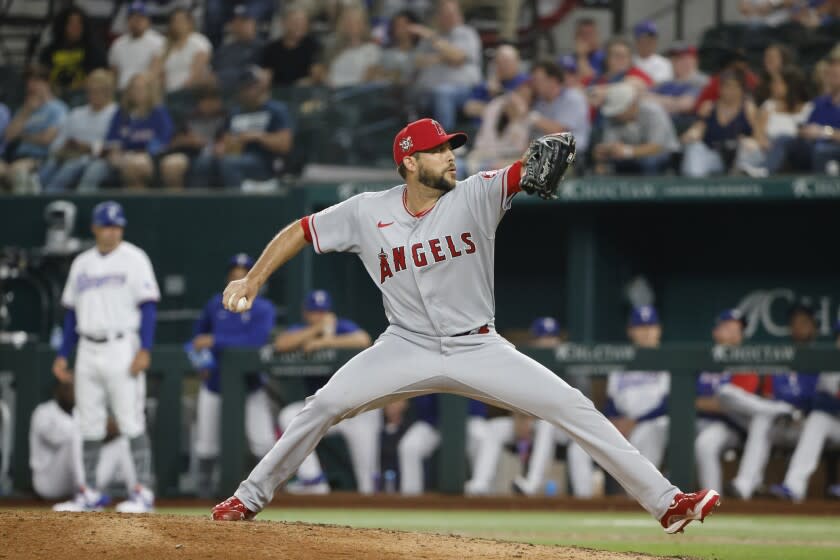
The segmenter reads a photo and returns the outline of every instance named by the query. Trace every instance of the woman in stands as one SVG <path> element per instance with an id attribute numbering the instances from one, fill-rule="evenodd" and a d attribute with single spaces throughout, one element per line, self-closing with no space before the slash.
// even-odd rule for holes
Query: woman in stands
<path id="1" fill-rule="evenodd" d="M 371 79 L 373 73 L 381 58 L 381 48 L 371 41 L 371 35 L 366 11 L 362 7 L 354 6 L 346 6 L 339 17 L 335 34 L 327 49 L 327 58 L 328 67 L 327 84 L 335 88 L 359 85 Z"/>
<path id="2" fill-rule="evenodd" d="M 781 170 L 785 162 L 786 147 L 798 136 L 800 126 L 805 123 L 814 105 L 808 101 L 807 79 L 797 66 L 787 66 L 771 81 L 769 89 L 769 98 L 762 103 L 758 111 L 752 136 L 743 138 L 739 146 L 736 161 L 736 170 L 755 177 L 763 177 Z"/>
<path id="3" fill-rule="evenodd" d="M 681 140 L 685 146 L 682 164 L 682 174 L 691 177 L 700 177 L 728 172 L 741 138 L 752 135 L 756 109 L 747 92 L 746 77 L 742 72 L 737 70 L 720 74 L 720 95 L 708 116 L 697 121 L 682 135 Z"/>

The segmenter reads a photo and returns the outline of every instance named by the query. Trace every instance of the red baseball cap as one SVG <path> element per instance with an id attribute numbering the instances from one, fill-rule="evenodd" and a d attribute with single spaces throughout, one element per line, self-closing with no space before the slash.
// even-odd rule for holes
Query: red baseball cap
<path id="1" fill-rule="evenodd" d="M 425 118 L 410 123 L 396 135 L 393 146 L 393 156 L 397 167 L 401 164 L 404 157 L 409 156 L 417 152 L 432 149 L 446 142 L 450 143 L 451 148 L 455 149 L 465 144 L 468 136 L 462 132 L 447 134 L 442 127 L 435 119 Z"/>

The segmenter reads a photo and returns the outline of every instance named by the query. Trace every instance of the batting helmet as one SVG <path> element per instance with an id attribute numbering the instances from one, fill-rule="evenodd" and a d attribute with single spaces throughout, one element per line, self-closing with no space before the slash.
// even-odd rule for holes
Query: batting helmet
<path id="1" fill-rule="evenodd" d="M 124 228 L 127 224 L 127 222 L 123 208 L 118 202 L 112 201 L 105 201 L 95 206 L 92 215 L 92 224 L 98 226 L 115 226 Z"/>

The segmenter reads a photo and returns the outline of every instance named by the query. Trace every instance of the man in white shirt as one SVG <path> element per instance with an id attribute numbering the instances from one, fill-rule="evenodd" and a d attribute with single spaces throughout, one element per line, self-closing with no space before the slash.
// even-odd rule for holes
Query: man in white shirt
<path id="1" fill-rule="evenodd" d="M 118 79 L 118 89 L 122 91 L 134 75 L 151 69 L 161 56 L 165 45 L 165 39 L 160 33 L 150 28 L 150 23 L 147 6 L 143 2 L 135 1 L 128 7 L 128 33 L 121 35 L 112 45 L 108 55 L 109 64 L 116 74 Z"/>
<path id="2" fill-rule="evenodd" d="M 422 40 L 416 49 L 415 66 L 419 71 L 415 84 L 421 107 L 437 120 L 444 129 L 454 128 L 458 112 L 469 98 L 474 88 L 481 80 L 481 42 L 476 30 L 463 24 L 463 15 L 457 0 L 442 0 L 439 5 L 437 15 L 438 31 L 416 23 L 409 26 L 409 31 Z"/>
<path id="3" fill-rule="evenodd" d="M 85 86 L 89 104 L 73 109 L 61 127 L 58 137 L 52 146 L 50 158 L 42 167 L 39 173 L 40 182 L 46 193 L 62 192 L 70 189 L 79 181 L 90 163 L 98 158 L 112 119 L 117 107 L 114 101 L 114 79 L 112 73 L 102 69 L 97 69 L 88 76 Z M 89 182 L 81 181 L 79 191 L 92 190 L 96 185 L 91 186 Z"/>
<path id="4" fill-rule="evenodd" d="M 657 53 L 658 30 L 656 24 L 651 21 L 643 21 L 634 26 L 635 45 L 637 54 L 634 58 L 634 65 L 646 73 L 656 84 L 673 79 L 673 70 L 670 60 Z"/>

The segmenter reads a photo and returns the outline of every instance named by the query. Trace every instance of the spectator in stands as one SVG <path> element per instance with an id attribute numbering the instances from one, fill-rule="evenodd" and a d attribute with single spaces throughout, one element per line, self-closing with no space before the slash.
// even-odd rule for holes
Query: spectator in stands
<path id="1" fill-rule="evenodd" d="M 734 159 L 739 142 L 752 135 L 756 109 L 746 92 L 745 78 L 742 73 L 735 71 L 720 75 L 720 97 L 707 117 L 700 119 L 682 134 L 681 141 L 685 145 L 681 171 L 683 175 L 691 177 L 703 177 L 713 174 L 722 174 L 728 172 Z"/>
<path id="2" fill-rule="evenodd" d="M 806 122 L 799 130 L 799 140 L 792 144 L 790 157 L 794 168 L 800 170 L 809 170 L 815 173 L 825 173 L 832 170 L 840 159 L 840 50 L 836 49 L 829 56 L 826 74 L 826 88 L 828 93 L 813 100 L 813 109 Z"/>
<path id="3" fill-rule="evenodd" d="M 574 88 L 582 88 L 583 84 L 579 75 L 575 56 L 571 54 L 567 54 L 560 57 L 558 63 L 564 73 L 564 83 L 565 87 Z"/>
<path id="4" fill-rule="evenodd" d="M 664 456 L 669 424 L 668 408 L 667 404 L 670 390 L 670 374 L 665 371 L 616 371 L 609 374 L 607 381 L 607 402 L 605 414 L 636 449 L 653 463 L 657 468 L 661 467 Z M 652 306 L 646 305 L 633 308 L 628 322 L 627 331 L 628 338 L 636 346 L 642 348 L 657 348 L 660 344 L 662 329 L 657 312 Z"/>
<path id="5" fill-rule="evenodd" d="M 277 0 L 249 0 L 233 3 L 228 0 L 204 0 L 203 27 L 203 32 L 214 47 L 218 48 L 222 42 L 225 24 L 230 21 L 232 17 L 236 17 L 236 11 L 239 6 L 244 6 L 251 17 L 255 21 L 271 22 L 278 4 Z M 257 63 L 257 61 L 249 61 L 249 63 Z"/>
<path id="6" fill-rule="evenodd" d="M 194 174 L 199 185 L 219 184 L 212 179 L 217 165 L 222 186 L 240 188 L 245 179 L 263 181 L 274 178 L 276 160 L 291 151 L 293 140 L 292 125 L 289 113 L 284 104 L 270 99 L 267 86 L 258 67 L 253 66 L 246 69 L 238 81 L 239 85 L 238 105 L 233 108 L 223 136 L 215 145 L 213 155 L 199 156 L 194 163 Z"/>
<path id="7" fill-rule="evenodd" d="M 410 425 L 406 414 L 410 402 L 405 399 L 386 404 L 383 408 L 383 426 L 379 436 L 379 449 L 380 447 L 378 486 L 376 490 L 388 493 L 395 493 L 400 483 L 400 469 L 398 453 L 399 443 Z"/>
<path id="8" fill-rule="evenodd" d="M 671 60 L 674 73 L 673 79 L 657 85 L 649 92 L 648 96 L 664 108 L 671 117 L 678 130 L 684 130 L 694 122 L 694 108 L 698 95 L 705 86 L 709 78 L 698 70 L 697 52 L 695 47 L 681 43 L 671 45 L 667 53 Z"/>
<path id="9" fill-rule="evenodd" d="M 576 21 L 574 37 L 574 53 L 578 74 L 583 83 L 588 83 L 603 72 L 605 61 L 605 51 L 601 47 L 601 42 L 596 21 L 591 18 L 581 18 Z"/>
<path id="10" fill-rule="evenodd" d="M 49 147 L 58 135 L 67 113 L 67 107 L 63 102 L 53 96 L 46 71 L 38 66 L 29 70 L 26 81 L 26 96 L 24 102 L 6 128 L 4 135 L 6 146 L 6 160 L 10 162 L 8 166 L 0 161 L 0 184 L 5 179 L 10 183 L 14 192 L 39 192 L 40 186 L 36 170 L 48 156 Z"/>
<path id="11" fill-rule="evenodd" d="M 184 187 L 191 167 L 200 155 L 211 155 L 214 144 L 224 129 L 226 115 L 222 98 L 218 91 L 212 88 L 206 88 L 199 92 L 194 110 L 176 129 L 175 134 L 160 162 L 161 179 L 167 188 L 179 189 Z M 205 188 L 209 185 L 190 182 L 190 186 Z"/>
<path id="12" fill-rule="evenodd" d="M 530 123 L 529 116 L 533 94 L 530 84 L 525 81 L 515 90 L 495 98 L 484 105 L 480 120 L 481 124 L 477 133 L 472 147 L 464 159 L 464 164 L 457 166 L 465 177 L 483 170 L 500 169 L 519 159 L 527 148 L 530 140 Z"/>
<path id="13" fill-rule="evenodd" d="M 212 52 L 212 46 L 207 38 L 201 34 L 194 31 L 194 24 L 191 13 L 185 9 L 177 9 L 170 14 L 165 47 L 161 57 L 159 70 L 162 82 L 166 93 L 192 88 L 207 81 L 210 57 Z"/>
<path id="14" fill-rule="evenodd" d="M 770 97 L 770 89 L 773 82 L 781 77 L 782 69 L 795 64 L 795 55 L 794 51 L 785 45 L 778 43 L 774 43 L 767 46 L 764 51 L 762 68 L 759 74 L 759 82 L 755 89 L 754 95 L 756 104 L 760 105 Z"/>
<path id="15" fill-rule="evenodd" d="M 596 173 L 603 174 L 613 170 L 618 173 L 652 175 L 663 173 L 670 163 L 671 154 L 680 147 L 673 124 L 664 109 L 653 101 L 641 98 L 637 88 L 629 83 L 620 83 L 609 86 L 601 112 L 605 119 L 601 142 L 594 147 L 593 155 L 596 165 Z"/>
<path id="16" fill-rule="evenodd" d="M 404 10 L 394 15 L 389 22 L 385 46 L 382 51 L 379 63 L 376 67 L 372 68 L 370 74 L 373 80 L 381 80 L 402 86 L 408 85 L 414 77 L 415 70 L 414 65 L 414 51 L 420 39 L 409 31 L 409 26 L 421 22 L 411 10 Z"/>
<path id="17" fill-rule="evenodd" d="M 117 109 L 114 99 L 115 84 L 113 74 L 107 70 L 99 69 L 93 71 L 86 79 L 87 104 L 73 109 L 62 126 L 58 137 L 51 147 L 51 157 L 40 169 L 40 181 L 46 192 L 62 192 L 72 189 L 80 179 L 89 165 L 99 157 L 114 114 Z M 90 189 L 90 185 L 80 185 L 81 192 Z"/>
<path id="18" fill-rule="evenodd" d="M 235 91 L 236 81 L 241 74 L 243 68 L 260 63 L 262 59 L 263 41 L 257 37 L 257 22 L 255 18 L 255 12 L 246 4 L 237 4 L 234 9 L 232 18 L 228 26 L 231 36 L 230 40 L 214 50 L 212 61 L 212 69 L 215 75 L 215 84 L 225 92 Z"/>
<path id="19" fill-rule="evenodd" d="M 123 91 L 135 74 L 155 69 L 159 63 L 166 41 L 162 35 L 150 27 L 147 7 L 143 2 L 135 1 L 130 4 L 128 10 L 128 33 L 122 35 L 114 41 L 109 51 L 108 60 L 110 66 L 117 76 L 118 90 Z"/>
<path id="20" fill-rule="evenodd" d="M 85 79 L 93 70 L 107 66 L 102 47 L 95 39 L 87 16 L 83 10 L 75 6 L 71 6 L 57 15 L 52 24 L 52 40 L 41 52 L 39 56 L 40 64 L 49 71 L 51 84 L 54 92 L 59 95 L 75 90 L 81 90 L 85 85 Z"/>
<path id="21" fill-rule="evenodd" d="M 351 6 L 343 9 L 338 19 L 336 31 L 331 43 L 325 50 L 325 58 L 328 66 L 327 77 L 327 84 L 336 88 L 361 85 L 375 76 L 375 67 L 379 64 L 381 55 L 381 48 L 371 41 L 370 30 L 366 11 L 361 6 Z"/>
<path id="22" fill-rule="evenodd" d="M 698 116 L 705 117 L 710 113 L 713 107 L 713 103 L 719 98 L 720 92 L 720 76 L 725 73 L 734 71 L 741 72 L 745 78 L 746 88 L 751 94 L 755 89 L 759 82 L 759 78 L 751 71 L 744 50 L 737 48 L 733 48 L 727 53 L 721 70 L 710 78 L 705 86 L 697 98 L 694 109 Z"/>
<path id="23" fill-rule="evenodd" d="M 326 349 L 364 349 L 371 345 L 371 339 L 368 333 L 353 321 L 336 315 L 330 294 L 323 290 L 314 290 L 307 295 L 303 303 L 303 321 L 291 325 L 274 339 L 274 347 L 277 352 L 313 352 Z M 371 410 L 345 420 L 334 426 L 331 431 L 342 435 L 346 440 L 353 465 L 357 488 L 361 493 L 368 494 L 372 493 L 378 455 L 379 429 L 381 422 L 381 413 L 377 410 Z M 289 493 L 306 494 L 325 494 L 331 490 L 317 455 L 313 450 L 304 460 L 298 469 L 296 480 L 287 484 L 286 489 Z M 288 425 L 303 408 L 305 403 L 300 401 L 288 405 L 281 410 L 278 417 L 280 428 L 285 430 Z M 328 378 L 308 376 L 304 381 L 308 395 L 313 394 L 327 382 Z"/>
<path id="24" fill-rule="evenodd" d="M 494 56 L 493 71 L 488 79 L 474 88 L 470 98 L 465 104 L 463 110 L 464 114 L 470 117 L 480 117 L 490 100 L 500 95 L 514 91 L 523 83 L 529 79 L 528 73 L 522 71 L 519 52 L 514 46 L 505 44 L 497 48 Z"/>
<path id="25" fill-rule="evenodd" d="M 739 5 L 739 10 L 742 15 L 746 17 L 749 23 L 756 26 L 768 26 L 775 27 L 790 21 L 792 15 L 802 2 L 802 0 L 740 0 Z"/>
<path id="26" fill-rule="evenodd" d="M 317 38 L 309 32 L 309 18 L 307 12 L 302 8 L 293 5 L 286 8 L 283 17 L 283 33 L 282 37 L 268 44 L 263 52 L 260 66 L 268 70 L 271 83 L 275 86 L 291 86 L 302 82 L 321 83 L 325 78 L 326 71 L 324 65 L 320 63 L 322 47 Z"/>
<path id="27" fill-rule="evenodd" d="M 646 91 L 653 83 L 650 77 L 644 72 L 633 65 L 632 44 L 622 37 L 614 37 L 607 42 L 607 55 L 604 73 L 594 79 L 588 89 L 588 98 L 590 105 L 594 108 L 599 108 L 603 104 L 607 89 L 610 84 L 625 82 L 632 85 L 640 92 Z"/>
<path id="28" fill-rule="evenodd" d="M 789 66 L 783 69 L 780 75 L 771 82 L 769 90 L 770 97 L 760 106 L 754 125 L 752 137 L 742 139 L 739 145 L 736 160 L 736 169 L 755 177 L 764 177 L 772 173 L 778 173 L 784 164 L 786 152 L 799 133 L 799 129 L 805 122 L 812 111 L 814 105 L 808 101 L 807 82 L 799 67 Z"/>
<path id="29" fill-rule="evenodd" d="M 647 74 L 656 85 L 673 79 L 673 72 L 671 61 L 657 53 L 658 30 L 656 24 L 652 21 L 642 21 L 634 27 L 636 54 L 634 58 L 634 66 Z"/>
<path id="30" fill-rule="evenodd" d="M 547 134 L 567 131 L 572 132 L 575 138 L 578 154 L 583 155 L 588 150 L 591 125 L 588 116 L 588 107 L 584 93 L 579 88 L 566 85 L 565 71 L 552 61 L 536 62 L 531 71 L 531 84 L 536 98 L 529 116 L 531 128 L 530 137 L 534 138 Z"/>
<path id="31" fill-rule="evenodd" d="M 114 174 L 118 175 L 120 184 L 128 188 L 139 189 L 147 187 L 154 175 L 154 158 L 164 150 L 170 141 L 173 131 L 173 124 L 167 110 L 161 103 L 161 93 L 157 82 L 149 72 L 141 72 L 132 77 L 121 99 L 120 107 L 112 118 L 105 142 L 106 163 L 101 160 L 96 160 L 89 165 L 81 181 L 92 186 L 99 186 Z"/>
<path id="32" fill-rule="evenodd" d="M 813 28 L 835 24 L 840 18 L 840 0 L 820 0 L 814 1 L 812 0 L 809 4 L 808 8 L 801 10 L 796 19 L 806 27 Z"/>
<path id="33" fill-rule="evenodd" d="M 415 86 L 421 111 L 430 113 L 446 129 L 454 128 L 458 112 L 469 97 L 473 89 L 481 80 L 481 41 L 476 31 L 463 23 L 463 16 L 457 0 L 440 0 L 437 11 L 437 31 L 423 25 L 410 25 L 410 32 L 422 39 L 415 58 L 415 65 L 419 71 Z"/>

